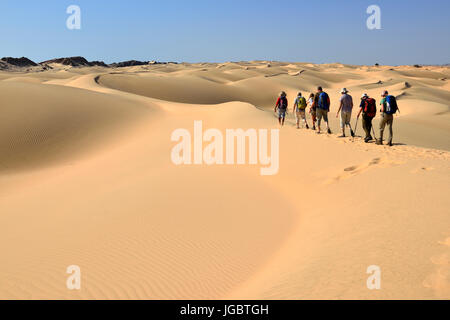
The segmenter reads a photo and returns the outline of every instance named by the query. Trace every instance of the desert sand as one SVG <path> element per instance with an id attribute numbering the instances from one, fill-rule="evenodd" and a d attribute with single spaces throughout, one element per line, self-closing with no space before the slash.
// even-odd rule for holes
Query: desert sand
<path id="1" fill-rule="evenodd" d="M 111 69 L 101 67 L 75 68 L 59 65 L 42 72 L 0 71 L 0 299 L 450 299 L 450 111 L 450 68 L 435 66 L 417 68 L 409 66 L 362 66 L 255 61 L 249 62 L 150 65 Z M 171 133 L 178 128 L 191 129 L 195 120 L 202 120 L 205 127 L 218 129 L 279 128 L 272 109 L 278 93 L 285 89 L 291 104 L 299 90 L 307 95 L 319 85 L 328 92 L 332 100 L 330 118 L 333 135 L 317 135 L 311 130 L 296 130 L 291 111 L 285 127 L 280 130 L 280 167 L 277 176 L 261 176 L 255 166 L 200 165 L 176 166 L 171 161 Z M 361 137 L 338 139 L 337 101 L 341 87 L 348 88 L 355 101 L 365 92 L 379 100 L 383 88 L 398 96 L 401 114 L 394 118 L 394 147 L 365 144 Z M 66 267 L 80 265 L 82 275 L 81 290 L 66 289 Z M 381 267 L 381 290 L 367 290 L 367 267 L 372 265 Z M 356 135 L 363 134 L 360 124 Z"/>

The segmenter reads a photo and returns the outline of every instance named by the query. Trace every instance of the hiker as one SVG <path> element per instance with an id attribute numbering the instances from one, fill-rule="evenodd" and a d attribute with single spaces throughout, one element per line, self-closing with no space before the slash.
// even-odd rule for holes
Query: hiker
<path id="1" fill-rule="evenodd" d="M 358 114 L 357 119 L 358 120 L 362 112 L 362 122 L 363 130 L 365 131 L 365 135 L 364 142 L 367 143 L 373 139 L 371 134 L 372 126 L 372 121 L 376 114 L 376 101 L 374 98 L 370 98 L 365 92 L 361 98 L 360 110 Z"/>
<path id="2" fill-rule="evenodd" d="M 288 106 L 288 101 L 286 97 L 286 94 L 283 90 L 280 94 L 279 98 L 277 100 L 274 111 L 275 112 L 277 112 L 278 109 L 278 117 L 279 123 L 282 127 L 284 124 Z"/>
<path id="3" fill-rule="evenodd" d="M 392 147 L 393 135 L 393 121 L 394 115 L 398 110 L 400 113 L 397 103 L 396 99 L 393 95 L 389 95 L 388 91 L 384 91 L 382 94 L 383 99 L 380 101 L 382 117 L 380 124 L 380 137 L 377 142 L 378 146 L 383 144 L 383 138 L 384 130 L 387 124 L 389 130 L 389 134 L 388 145 Z"/>
<path id="4" fill-rule="evenodd" d="M 294 104 L 293 111 L 296 117 L 297 130 L 298 129 L 300 129 L 300 119 L 302 119 L 305 124 L 307 130 L 309 127 L 306 118 L 305 110 L 307 106 L 306 99 L 303 97 L 301 92 L 299 92 L 297 97 L 295 100 Z"/>
<path id="5" fill-rule="evenodd" d="M 316 133 L 320 134 L 321 132 L 321 123 L 322 117 L 325 122 L 326 122 L 328 135 L 332 133 L 329 127 L 328 117 L 328 113 L 330 110 L 330 99 L 327 93 L 323 91 L 322 87 L 319 86 L 317 89 L 317 95 L 316 93 L 317 99 L 316 113 L 318 128 L 318 132 Z"/>
<path id="6" fill-rule="evenodd" d="M 316 121 L 316 108 L 315 97 L 314 93 L 311 93 L 308 102 L 308 104 L 310 107 L 309 113 L 311 114 L 313 127 L 312 126 L 312 130 L 316 130 L 316 125 L 315 127 Z"/>
<path id="7" fill-rule="evenodd" d="M 342 94 L 341 98 L 340 99 L 340 106 L 337 112 L 336 117 L 337 118 L 339 117 L 339 113 L 341 113 L 340 123 L 342 132 L 342 135 L 339 137 L 345 137 L 345 128 L 347 125 L 350 129 L 350 133 L 353 138 L 355 136 L 352 128 L 350 123 L 353 106 L 353 101 L 352 96 L 348 94 L 349 91 L 345 88 L 343 88 L 340 93 Z"/>

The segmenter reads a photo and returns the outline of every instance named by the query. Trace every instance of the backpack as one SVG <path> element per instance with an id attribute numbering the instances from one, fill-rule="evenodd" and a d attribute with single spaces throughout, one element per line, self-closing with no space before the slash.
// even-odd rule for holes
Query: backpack
<path id="1" fill-rule="evenodd" d="M 388 95 L 385 100 L 386 104 L 384 111 L 386 114 L 391 115 L 395 114 L 396 113 L 398 109 L 397 102 L 395 97 L 391 95 Z"/>
<path id="2" fill-rule="evenodd" d="M 365 98 L 365 103 L 363 111 L 365 115 L 372 118 L 376 116 L 377 109 L 376 107 L 376 103 L 375 99 L 371 98 L 367 98 L 366 100 Z"/>
<path id="3" fill-rule="evenodd" d="M 307 106 L 306 100 L 305 97 L 300 97 L 298 101 L 298 108 L 301 110 L 305 110 Z"/>
<path id="4" fill-rule="evenodd" d="M 285 97 L 280 97 L 279 105 L 279 109 L 287 109 L 288 103 L 287 98 Z"/>
<path id="5" fill-rule="evenodd" d="M 319 99 L 318 94 L 315 94 L 313 100 L 313 104 L 312 102 L 311 108 L 315 111 L 318 105 Z"/>
<path id="6" fill-rule="evenodd" d="M 321 92 L 319 96 L 318 107 L 318 108 L 326 110 L 329 110 L 329 97 L 327 93 L 323 92 Z"/>

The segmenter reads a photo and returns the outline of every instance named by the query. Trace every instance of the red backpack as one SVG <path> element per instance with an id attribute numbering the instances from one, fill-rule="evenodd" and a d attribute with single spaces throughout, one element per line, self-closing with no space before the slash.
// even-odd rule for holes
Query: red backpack
<path id="1" fill-rule="evenodd" d="M 363 111 L 366 116 L 371 117 L 375 117 L 376 115 L 377 110 L 376 109 L 376 100 L 372 98 L 369 98 L 365 99 L 365 105 Z"/>
<path id="2" fill-rule="evenodd" d="M 279 104 L 279 109 L 287 109 L 288 103 L 287 98 L 285 97 L 280 97 Z"/>

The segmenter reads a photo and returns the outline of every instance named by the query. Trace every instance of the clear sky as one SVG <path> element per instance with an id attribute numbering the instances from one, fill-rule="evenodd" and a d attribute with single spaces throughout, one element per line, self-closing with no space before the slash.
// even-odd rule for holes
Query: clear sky
<path id="1" fill-rule="evenodd" d="M 81 55 L 90 60 L 103 60 L 108 63 L 130 59 L 187 62 L 215 62 L 249 60 L 273 60 L 321 63 L 338 62 L 353 64 L 439 64 L 450 63 L 450 0 L 323 0 L 101 0 L 1 0 L 0 13 L 0 56 L 28 57 L 38 62 L 52 58 Z M 81 30 L 70 30 L 66 28 L 67 7 L 73 4 L 81 7 Z M 368 16 L 366 8 L 373 3 L 381 7 L 381 30 L 369 30 L 366 25 Z"/>

